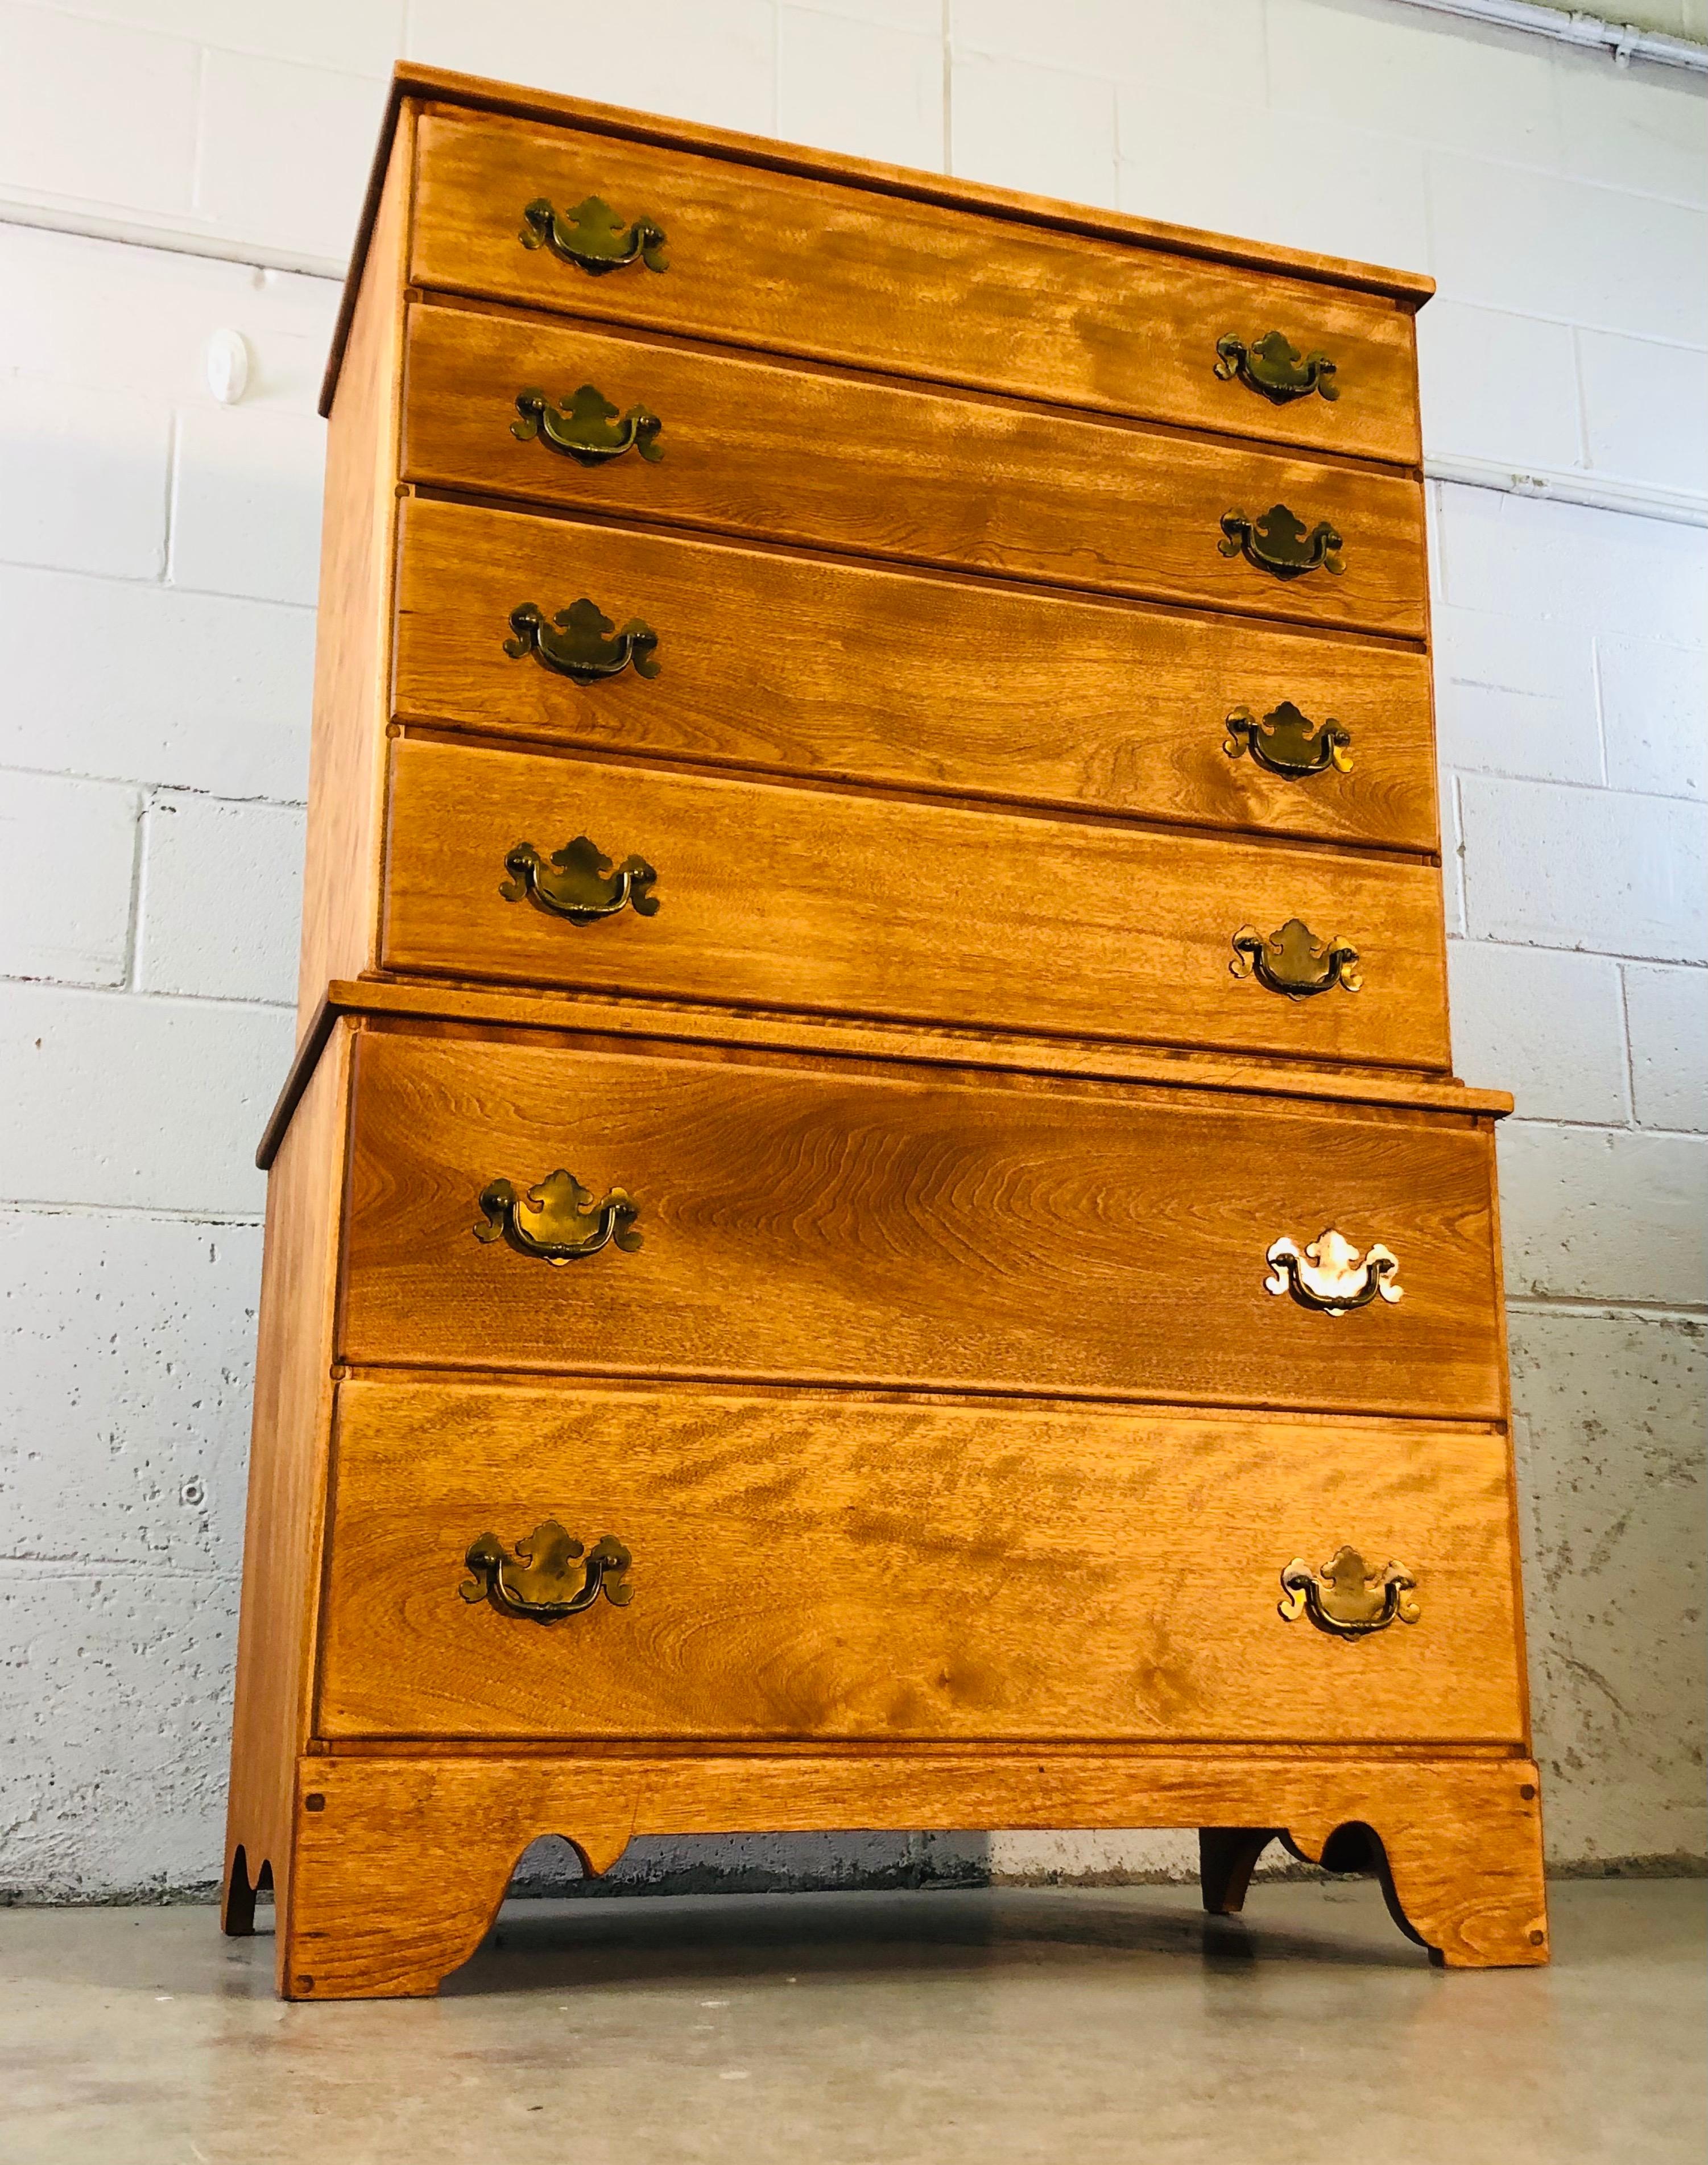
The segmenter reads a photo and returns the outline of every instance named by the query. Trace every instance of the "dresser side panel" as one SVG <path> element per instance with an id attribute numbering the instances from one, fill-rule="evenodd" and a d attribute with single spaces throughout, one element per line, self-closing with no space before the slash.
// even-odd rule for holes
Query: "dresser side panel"
<path id="1" fill-rule="evenodd" d="M 289 1888 L 293 1765 L 306 1738 L 326 1494 L 327 1446 L 333 1408 L 332 1356 L 349 1111 L 351 1025 L 339 1025 L 298 1104 L 270 1175 L 250 1469 L 226 1853 L 227 1876 L 241 1845 L 251 1886 L 264 1861 L 271 1865 L 281 1905 Z"/>
<path id="2" fill-rule="evenodd" d="M 383 814 L 384 733 L 389 701 L 397 503 L 397 438 L 402 386 L 402 292 L 407 251 L 413 147 L 413 114 L 407 109 L 400 120 L 329 423 L 324 497 L 307 853 L 298 1002 L 299 1029 L 307 1025 L 333 976 L 360 974 L 373 956 Z"/>
<path id="3" fill-rule="evenodd" d="M 1521 1733 L 1527 1753 L 1533 1750 L 1523 1557 L 1524 1500 L 1521 1493 L 1516 1463 L 1507 1309 L 1505 1285 L 1505 1256 L 1500 1213 L 1498 1154 L 1494 1146 L 1496 1124 L 1490 1119 L 1485 1123 L 1490 1139 L 1488 1167 L 1492 1289 L 1496 1341 L 1496 1376 L 1501 1399 L 1500 1424 L 1506 1440 L 1506 1461 L 1512 1538 L 1509 1553 L 1512 1583 L 1511 1606 L 1516 1636 Z"/>

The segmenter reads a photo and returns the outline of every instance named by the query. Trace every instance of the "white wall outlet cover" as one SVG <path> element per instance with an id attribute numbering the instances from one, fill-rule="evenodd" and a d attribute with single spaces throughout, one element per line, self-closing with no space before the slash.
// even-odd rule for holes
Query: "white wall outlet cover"
<path id="1" fill-rule="evenodd" d="M 208 340 L 206 354 L 206 366 L 209 387 L 215 398 L 228 406 L 239 402 L 245 393 L 250 372 L 250 351 L 243 335 L 233 329 L 215 330 Z"/>

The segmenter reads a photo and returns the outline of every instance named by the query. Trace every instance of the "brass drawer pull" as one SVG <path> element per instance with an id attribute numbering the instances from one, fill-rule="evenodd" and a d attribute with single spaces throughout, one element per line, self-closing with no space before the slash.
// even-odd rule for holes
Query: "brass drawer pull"
<path id="1" fill-rule="evenodd" d="M 1313 1312 L 1337 1316 L 1364 1307 L 1378 1298 L 1391 1304 L 1404 1298 L 1397 1278 L 1398 1262 L 1392 1251 L 1381 1244 L 1374 1244 L 1364 1253 L 1332 1227 L 1301 1251 L 1290 1236 L 1280 1236 L 1265 1251 L 1271 1273 L 1264 1279 L 1264 1290 L 1274 1296 L 1289 1293 L 1296 1304 Z"/>
<path id="2" fill-rule="evenodd" d="M 584 465 L 596 465 L 615 459 L 633 448 L 644 459 L 656 463 L 664 455 L 657 441 L 662 420 L 639 404 L 622 414 L 591 384 L 581 386 L 568 400 L 554 402 L 539 388 L 525 389 L 514 401 L 519 419 L 511 424 L 512 435 L 521 441 L 539 440 Z"/>
<path id="3" fill-rule="evenodd" d="M 472 1576 L 458 1588 L 463 1600 L 472 1604 L 486 1600 L 503 1614 L 550 1624 L 592 1607 L 602 1593 L 612 1605 L 628 1606 L 634 1592 L 624 1577 L 633 1561 L 629 1550 L 612 1536 L 602 1536 L 590 1552 L 555 1520 L 547 1520 L 508 1555 L 495 1535 L 485 1532 L 469 1546 L 464 1562 Z"/>
<path id="4" fill-rule="evenodd" d="M 1220 521 L 1223 539 L 1217 545 L 1226 558 L 1243 554 L 1249 563 L 1283 580 L 1292 580 L 1320 568 L 1336 577 L 1343 573 L 1343 537 L 1327 519 L 1309 529 L 1288 507 L 1277 503 L 1254 522 L 1242 510 L 1229 510 Z"/>
<path id="5" fill-rule="evenodd" d="M 1230 759 L 1238 759 L 1248 750 L 1256 766 L 1288 780 L 1300 780 L 1333 767 L 1344 773 L 1352 770 L 1351 734 L 1332 716 L 1315 727 L 1291 701 L 1285 701 L 1259 720 L 1247 707 L 1235 708 L 1226 717 L 1223 751 Z"/>
<path id="6" fill-rule="evenodd" d="M 1355 1549 L 1343 1545 L 1316 1573 L 1300 1557 L 1291 1560 L 1280 1574 L 1285 1597 L 1279 1605 L 1279 1615 L 1288 1622 L 1306 1615 L 1318 1629 L 1340 1637 L 1359 1637 L 1386 1629 L 1396 1620 L 1410 1625 L 1420 1620 L 1421 1605 L 1407 1597 L 1416 1590 L 1416 1581 L 1402 1566 L 1391 1562 L 1378 1574 Z"/>
<path id="7" fill-rule="evenodd" d="M 597 1204 L 574 1176 L 560 1167 L 525 1193 L 505 1179 L 495 1179 L 482 1189 L 477 1201 L 483 1219 L 471 1228 L 477 1240 L 488 1244 L 503 1240 L 519 1253 L 559 1267 L 595 1255 L 609 1245 L 630 1253 L 641 1248 L 644 1236 L 633 1228 L 639 1206 L 626 1191 L 612 1188 Z"/>
<path id="8" fill-rule="evenodd" d="M 633 619 L 612 637 L 615 627 L 591 598 L 583 597 L 549 620 L 539 605 L 528 602 L 511 611 L 508 621 L 512 636 L 503 641 L 503 651 L 514 660 L 532 653 L 546 669 L 584 685 L 617 677 L 631 666 L 641 677 L 656 678 L 660 666 L 655 656 L 659 636 L 643 619 Z"/>
<path id="9" fill-rule="evenodd" d="M 519 239 L 523 247 L 533 250 L 546 245 L 553 254 L 596 277 L 639 261 L 649 271 L 661 273 L 669 267 L 661 253 L 667 240 L 664 230 L 649 219 L 638 218 L 627 226 L 603 200 L 594 195 L 559 213 L 547 198 L 539 198 L 524 207 Z"/>
<path id="10" fill-rule="evenodd" d="M 1224 382 L 1236 378 L 1275 404 L 1285 404 L 1315 392 L 1331 403 L 1339 397 L 1335 362 L 1320 351 L 1302 356 L 1281 331 L 1273 330 L 1247 344 L 1231 333 L 1218 339 L 1214 374 Z"/>
<path id="11" fill-rule="evenodd" d="M 510 877 L 500 883 L 498 892 L 507 902 L 529 901 L 542 912 L 580 925 L 616 916 L 628 907 L 644 918 L 655 915 L 660 899 L 651 891 L 659 875 L 639 855 L 631 855 L 617 868 L 585 834 L 577 837 L 547 860 L 532 842 L 521 841 L 508 851 L 503 861 Z"/>
<path id="12" fill-rule="evenodd" d="M 1301 919 L 1295 917 L 1266 938 L 1248 924 L 1232 936 L 1234 957 L 1228 966 L 1230 974 L 1238 980 L 1252 977 L 1268 989 L 1299 1001 L 1327 992 L 1337 985 L 1353 994 L 1362 989 L 1359 950 L 1337 935 L 1320 940 Z"/>

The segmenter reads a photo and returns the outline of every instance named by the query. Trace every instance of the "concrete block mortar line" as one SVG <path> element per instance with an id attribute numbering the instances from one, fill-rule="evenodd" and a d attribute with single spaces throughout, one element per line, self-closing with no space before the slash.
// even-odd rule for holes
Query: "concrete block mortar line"
<path id="1" fill-rule="evenodd" d="M 1576 1316 L 1585 1323 L 1617 1323 L 1627 1316 L 1639 1316 L 1648 1323 L 1693 1323 L 1708 1310 L 1708 1305 L 1677 1301 L 1626 1301 L 1606 1293 L 1508 1293 L 1506 1308 L 1521 1308 L 1527 1312 L 1544 1312 L 1551 1316 Z"/>
<path id="2" fill-rule="evenodd" d="M 190 204 L 192 213 L 206 216 L 203 198 L 208 130 L 208 102 L 207 91 L 209 52 L 206 43 L 198 45 L 196 65 L 196 78 L 193 100 L 194 137 L 192 153 Z"/>
<path id="3" fill-rule="evenodd" d="M 1653 970 L 1708 972 L 1708 956 L 1690 961 L 1658 961 L 1652 956 L 1626 956 L 1597 950 L 1548 950 L 1549 952 L 1580 952 L 1588 956 Z M 1474 937 L 1463 934 L 1449 935 L 1450 944 L 1504 951 L 1518 956 L 1536 951 L 1534 943 L 1492 937 Z M 91 779 L 122 781 L 124 777 L 95 777 Z M 1660 801 L 1675 803 L 1686 800 L 1667 799 Z"/>
<path id="4" fill-rule="evenodd" d="M 1433 181 L 1434 161 L 1426 153 L 1421 159 L 1419 200 L 1427 255 L 1426 265 L 1415 267 L 1433 270 L 1437 255 L 1437 218 Z M 1266 0 L 1264 9 L 1266 45 L 1267 39 L 1268 5 Z M 1269 102 L 1271 110 L 1280 110 L 1271 96 Z"/>
<path id="5" fill-rule="evenodd" d="M 1437 153 L 1491 166 L 1500 170 L 1537 176 L 1545 180 L 1630 198 L 1637 203 L 1653 203 L 1700 214 L 1703 208 L 1701 201 L 1657 188 L 1596 180 L 1542 162 L 1504 154 L 1486 146 L 1474 150 L 1459 150 L 1422 134 L 1408 139 L 1402 131 L 1395 131 L 1401 140 L 1411 140 Z M 1605 329 L 1600 322 L 1584 321 L 1584 329 Z M 1311 116 L 1298 115 L 1301 122 Z"/>
<path id="6" fill-rule="evenodd" d="M 1504 1304 L 1510 1311 L 1569 1316 L 1582 1320 L 1618 1320 L 1629 1317 L 1652 1321 L 1695 1322 L 1708 1315 L 1708 1304 L 1653 1303 L 1613 1297 L 1585 1298 L 1582 1296 L 1508 1291 Z"/>
<path id="7" fill-rule="evenodd" d="M 153 793 L 150 786 L 144 784 L 138 797 L 134 832 L 123 989 L 133 994 L 139 990 L 140 945 L 144 876 L 149 814 Z"/>
<path id="8" fill-rule="evenodd" d="M 144 798 L 160 790 L 176 796 L 211 799 L 214 802 L 293 810 L 306 810 L 306 798 L 257 793 L 244 795 L 189 782 L 163 782 L 157 777 L 130 774 L 97 773 L 71 766 L 39 767 L 25 764 L 0 763 L 0 777 L 10 775 L 48 780 L 88 782 L 94 785 L 130 788 Z"/>
<path id="9" fill-rule="evenodd" d="M 954 0 L 940 0 L 943 171 L 949 176 L 954 172 L 953 122 L 954 118 L 953 96 L 954 46 L 953 22 Z"/>
<path id="10" fill-rule="evenodd" d="M 166 471 L 163 508 L 164 530 L 162 552 L 162 568 L 160 584 L 173 585 L 172 571 L 181 464 L 181 417 L 179 407 L 173 405 L 169 419 Z"/>
<path id="11" fill-rule="evenodd" d="M 1601 639 L 1593 635 L 1589 642 L 1591 680 L 1601 782 L 1604 787 L 1609 785 L 1611 771 L 1608 756 L 1607 733 L 1601 661 Z M 1584 410 L 1582 390 L 1582 370 L 1579 366 L 1580 423 L 1587 431 L 1587 419 Z M 1574 332 L 1574 342 L 1576 348 L 1577 339 Z"/>
<path id="12" fill-rule="evenodd" d="M 1627 1088 L 1632 1107 L 1632 1125 L 1637 1126 L 1637 1087 L 1633 1034 L 1631 1019 L 1628 980 L 1626 969 L 1622 966 L 1618 972 L 1619 1014 L 1624 1057 Z"/>
<path id="13" fill-rule="evenodd" d="M 1629 1135 L 1648 1139 L 1682 1140 L 1708 1146 L 1708 1137 L 1700 1130 L 1641 1126 L 1634 1119 L 1621 1123 L 1590 1121 L 1575 1118 L 1530 1118 L 1516 1114 L 1506 1117 L 1500 1123 L 1501 1128 L 1544 1130 L 1553 1133 L 1579 1133 L 1598 1135 Z"/>
<path id="14" fill-rule="evenodd" d="M 1577 955 L 1622 965 L 1659 970 L 1700 971 L 1708 967 L 1708 961 L 1699 959 L 1682 959 L 1598 947 L 1558 945 L 1542 941 L 1530 942 L 1488 940 L 1473 932 L 1450 934 L 1452 939 L 1478 946 L 1505 946 L 1515 951 L 1528 951 L 1553 955 Z"/>
<path id="15" fill-rule="evenodd" d="M 1595 798 L 1611 796 L 1671 807 L 1686 807 L 1701 811 L 1708 818 L 1708 809 L 1698 800 L 1654 790 L 1637 789 L 1602 782 L 1589 782 L 1527 774 L 1506 775 L 1495 771 L 1469 769 L 1465 771 L 1474 782 L 1500 781 L 1518 782 L 1527 788 L 1571 793 Z M 1605 739 L 1602 746 L 1605 777 Z M 1598 703 L 1600 687 L 1597 682 Z"/>
<path id="16" fill-rule="evenodd" d="M 213 1230 L 261 1229 L 265 1220 L 263 1213 L 211 1213 L 204 1209 L 177 1209 L 155 1204 L 135 1204 L 116 1202 L 92 1204 L 72 1201 L 51 1202 L 0 1197 L 0 1218 L 29 1216 L 102 1219 L 115 1216 L 134 1219 L 192 1225 Z"/>
<path id="17" fill-rule="evenodd" d="M 164 991 L 146 988 L 131 980 L 117 986 L 94 985 L 83 979 L 58 977 L 50 975 L 0 972 L 0 984 L 35 985 L 81 993 L 107 993 L 129 999 L 156 1001 L 180 1001 L 200 1006 L 215 1006 L 293 1012 L 295 1004 L 288 1000 L 238 999 L 229 996 L 176 990 Z M 1645 1130 L 1645 1133 L 1662 1133 L 1665 1130 Z"/>
<path id="18" fill-rule="evenodd" d="M 84 1557 L 34 1557 L 0 1552 L 0 1581 L 10 1578 L 33 1582 L 76 1580 L 102 1573 L 121 1572 L 130 1578 L 166 1583 L 194 1583 L 235 1589 L 240 1587 L 241 1573 L 158 1563 L 139 1558 Z"/>
<path id="19" fill-rule="evenodd" d="M 175 990 L 158 990 L 131 986 L 102 986 L 46 977 L 8 977 L 0 973 L 0 983 L 38 983 L 69 990 L 95 998 L 144 1000 L 156 1003 L 177 1003 L 198 1008 L 223 1007 L 244 1011 L 255 1010 L 295 1013 L 296 1003 L 287 999 L 273 1000 Z"/>
<path id="20" fill-rule="evenodd" d="M 169 568 L 158 574 L 134 575 L 44 562 L 38 559 L 0 554 L 0 566 L 22 571 L 45 572 L 83 581 L 102 581 L 131 588 L 170 589 L 173 593 L 221 602 L 249 600 L 258 602 L 268 608 L 289 609 L 312 616 L 318 613 L 317 602 L 296 602 L 286 597 L 234 595 L 223 589 L 195 586 L 171 578 Z M 173 441 L 176 445 L 176 412 L 174 415 Z M 170 487 L 176 487 L 175 476 Z"/>
<path id="21" fill-rule="evenodd" d="M 1449 777 L 1453 832 L 1453 889 L 1461 936 L 1471 938 L 1466 867 L 1464 812 L 1460 776 L 1453 772 Z"/>
<path id="22" fill-rule="evenodd" d="M 1457 303 L 1462 307 L 1557 326 L 1574 333 L 1616 337 L 1643 345 L 1653 345 L 1708 357 L 1708 349 L 1699 341 L 1679 337 L 1661 330 L 1609 332 L 1599 321 L 1525 306 L 1519 303 L 1495 308 L 1489 303 L 1465 298 Z"/>

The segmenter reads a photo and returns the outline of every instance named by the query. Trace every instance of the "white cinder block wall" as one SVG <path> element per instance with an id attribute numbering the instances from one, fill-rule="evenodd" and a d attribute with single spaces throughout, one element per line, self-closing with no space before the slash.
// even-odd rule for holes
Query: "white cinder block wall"
<path id="1" fill-rule="evenodd" d="M 1440 727 L 1459 1071 L 1518 1093 L 1501 1156 L 1537 1720 L 1558 1864 L 1701 1857 L 1701 1464 L 1708 1116 L 1705 890 L 1708 80 L 1372 0 L 637 0 L 541 8 L 536 0 L 0 0 L 0 1283 L 5 1298 L 0 1443 L 0 1896 L 72 1899 L 206 1888 L 218 1854 L 263 1189 L 250 1151 L 290 1053 L 322 451 L 313 398 L 388 67 L 397 55 L 1177 220 L 1432 271 L 1442 290 L 1421 321 L 1433 525 Z M 799 1875 L 952 1869 L 976 1844 L 726 1847 L 724 1862 Z M 998 1873 L 1165 1869 L 1188 1853 L 1169 1841 L 1006 1836 L 991 1845 Z M 212 400 L 201 357 L 220 327 L 242 332 L 256 364 L 241 404 Z M 1660 28 L 1708 39 L 1701 0 L 1648 10 Z M 642 1875 L 691 1861 L 660 1848 Z"/>

